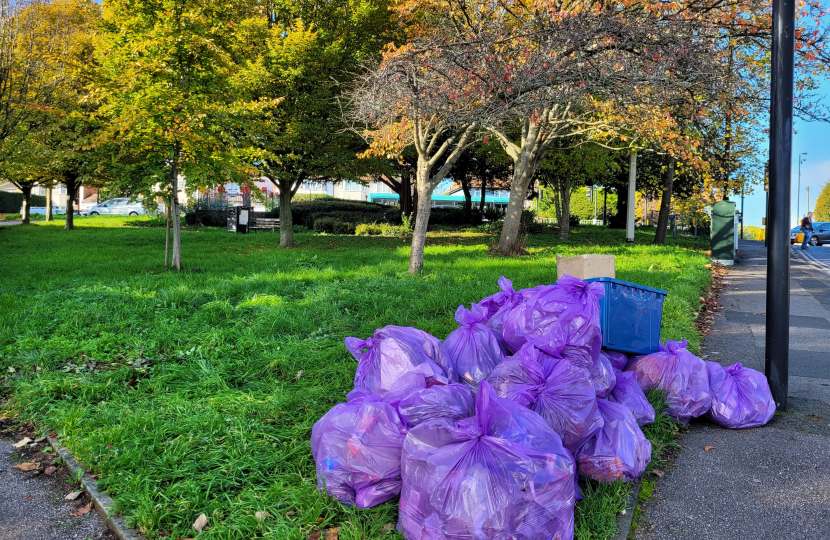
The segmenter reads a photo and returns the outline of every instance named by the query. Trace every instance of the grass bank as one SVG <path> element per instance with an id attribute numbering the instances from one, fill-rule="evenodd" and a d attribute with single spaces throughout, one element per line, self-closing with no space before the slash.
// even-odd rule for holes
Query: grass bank
<path id="1" fill-rule="evenodd" d="M 617 278 L 669 290 L 663 318 L 663 338 L 688 339 L 693 352 L 700 346 L 693 324 L 701 290 L 710 280 L 702 245 L 691 240 L 670 241 L 669 246 L 650 246 L 650 233 L 639 233 L 634 247 L 622 244 L 624 232 L 580 226 L 564 244 L 551 235 L 531 236 L 528 242 L 529 256 L 509 259 L 487 255 L 493 237 L 478 233 L 435 232 L 428 241 L 425 272 L 415 278 L 407 274 L 408 239 L 296 234 L 297 248 L 281 251 L 276 234 L 232 235 L 218 228 L 182 232 L 184 270 L 180 273 L 163 269 L 163 229 L 131 227 L 135 218 L 78 218 L 75 231 L 65 232 L 59 222 L 0 228 L 0 353 L 0 372 L 13 403 L 1 415 L 15 413 L 54 429 L 111 494 L 129 521 L 149 537 L 190 537 L 196 516 L 207 513 L 209 527 L 199 538 L 272 538 L 304 540 L 317 530 L 340 526 L 340 540 L 400 538 L 389 526 L 398 519 L 395 502 L 365 510 L 349 509 L 318 494 L 309 441 L 312 424 L 352 388 L 355 364 L 343 346 L 345 336 L 368 337 L 376 327 L 392 324 L 419 327 L 442 339 L 455 328 L 454 310 L 495 292 L 498 276 L 510 277 L 518 289 L 556 280 L 555 254 L 604 253 L 617 255 Z M 577 509 L 577 539 L 610 539 L 625 490 L 619 485 L 591 486 Z M 255 512 L 266 511 L 271 517 L 259 522 Z"/>

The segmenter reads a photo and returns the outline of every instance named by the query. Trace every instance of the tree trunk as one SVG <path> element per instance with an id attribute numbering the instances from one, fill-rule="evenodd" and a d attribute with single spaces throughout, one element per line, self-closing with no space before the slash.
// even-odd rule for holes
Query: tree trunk
<path id="1" fill-rule="evenodd" d="M 553 200 L 555 215 L 556 213 L 557 224 L 561 224 L 563 212 L 562 211 L 562 200 L 560 190 L 558 183 L 554 181 L 551 185 L 553 193 Z"/>
<path id="2" fill-rule="evenodd" d="M 65 230 L 74 230 L 74 216 L 75 208 L 74 210 L 75 195 L 80 187 L 80 183 L 76 177 L 72 179 L 64 182 L 67 194 L 67 203 L 66 207 Z"/>
<path id="3" fill-rule="evenodd" d="M 172 199 L 168 199 L 166 202 L 165 215 L 166 219 L 165 236 L 165 256 L 164 263 L 165 267 L 169 267 L 170 253 L 170 240 L 171 218 Z"/>
<path id="4" fill-rule="evenodd" d="M 416 180 L 417 184 L 417 196 L 416 217 L 411 248 L 410 257 L 409 274 L 414 275 L 419 274 L 423 267 L 424 252 L 429 218 L 431 209 L 431 194 L 432 188 L 429 181 L 430 171 L 429 164 L 424 160 L 419 158 Z"/>
<path id="5" fill-rule="evenodd" d="M 419 184 L 416 171 L 416 176 L 415 181 L 413 187 L 413 202 L 412 209 L 411 222 L 414 223 L 417 221 L 417 217 L 419 205 Z"/>
<path id="6" fill-rule="evenodd" d="M 465 198 L 464 205 L 464 212 L 468 219 L 470 218 L 472 211 L 472 203 L 470 187 L 468 177 L 469 176 L 465 172 L 460 175 L 460 181 L 463 193 Z"/>
<path id="7" fill-rule="evenodd" d="M 291 209 L 291 202 L 294 193 L 291 180 L 281 178 L 277 184 L 280 192 L 279 200 L 280 210 L 280 247 L 286 248 L 294 246 L 293 235 L 293 217 Z"/>
<path id="8" fill-rule="evenodd" d="M 675 166 L 676 161 L 674 157 L 669 155 L 667 158 L 666 169 L 663 175 L 663 189 L 656 232 L 654 242 L 656 244 L 666 244 L 667 230 L 671 208 L 671 204 Z"/>
<path id="9" fill-rule="evenodd" d="M 47 187 L 46 192 L 46 221 L 50 223 L 53 219 L 52 208 L 52 189 Z"/>
<path id="10" fill-rule="evenodd" d="M 173 248 L 171 266 L 175 266 L 177 270 L 181 270 L 181 234 L 178 193 L 178 170 L 177 166 L 178 156 L 178 150 L 173 162 L 171 185 L 172 190 Z"/>
<path id="11" fill-rule="evenodd" d="M 65 230 L 74 230 L 74 208 L 73 204 L 74 202 L 72 194 L 69 190 L 69 186 L 67 186 L 67 199 L 66 203 Z"/>
<path id="12" fill-rule="evenodd" d="M 401 177 L 399 197 L 400 201 L 402 214 L 406 216 L 411 216 L 413 209 L 412 190 L 411 177 L 410 172 L 406 171 L 401 173 Z"/>
<path id="13" fill-rule="evenodd" d="M 32 187 L 25 187 L 20 187 L 23 194 L 22 215 L 22 224 L 29 224 L 31 216 L 31 195 Z"/>
<path id="14" fill-rule="evenodd" d="M 513 252 L 519 239 L 522 213 L 527 195 L 528 188 L 536 170 L 538 163 L 535 158 L 530 155 L 532 151 L 524 148 L 515 165 L 511 190 L 499 244 L 498 251 L 503 254 L 509 254 Z"/>
<path id="15" fill-rule="evenodd" d="M 561 183 L 562 215 L 560 223 L 560 240 L 565 241 L 568 239 L 570 228 L 570 212 L 571 184 L 570 177 L 564 176 Z"/>
<path id="16" fill-rule="evenodd" d="M 486 192 L 487 180 L 486 175 L 482 175 L 481 186 L 481 194 L 479 206 L 479 211 L 483 216 L 486 202 Z"/>
<path id="17" fill-rule="evenodd" d="M 545 122 L 537 122 L 529 121 L 522 129 L 522 135 L 523 143 L 521 148 L 513 157 L 514 164 L 510 195 L 497 251 L 505 255 L 513 254 L 519 241 L 521 224 L 521 217 L 528 194 L 528 190 L 537 168 L 547 149 L 546 143 L 542 141 Z"/>

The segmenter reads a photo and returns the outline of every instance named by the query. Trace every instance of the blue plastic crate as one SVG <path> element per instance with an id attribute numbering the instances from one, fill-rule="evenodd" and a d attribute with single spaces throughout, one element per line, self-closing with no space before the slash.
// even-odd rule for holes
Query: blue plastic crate
<path id="1" fill-rule="evenodd" d="M 667 291 L 604 277 L 585 280 L 589 282 L 601 282 L 605 288 L 605 295 L 600 301 L 602 340 L 603 347 L 613 350 L 637 354 L 649 354 L 659 349 L 663 304 Z"/>

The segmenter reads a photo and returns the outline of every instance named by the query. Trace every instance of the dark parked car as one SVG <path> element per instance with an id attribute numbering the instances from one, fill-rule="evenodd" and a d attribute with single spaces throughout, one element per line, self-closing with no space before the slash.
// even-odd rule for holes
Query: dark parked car
<path id="1" fill-rule="evenodd" d="M 813 222 L 813 234 L 809 242 L 809 245 L 814 246 L 819 246 L 830 242 L 830 223 L 826 222 Z M 791 229 L 791 244 L 795 244 L 795 237 L 801 230 L 800 226 Z"/>

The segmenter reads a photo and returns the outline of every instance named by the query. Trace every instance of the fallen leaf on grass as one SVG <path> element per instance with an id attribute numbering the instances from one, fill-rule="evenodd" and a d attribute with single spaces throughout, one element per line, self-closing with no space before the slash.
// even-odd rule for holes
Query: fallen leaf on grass
<path id="1" fill-rule="evenodd" d="M 33 441 L 30 438 L 26 437 L 24 438 L 18 442 L 12 445 L 15 448 L 21 448 L 26 445 Z"/>
<path id="2" fill-rule="evenodd" d="M 261 521 L 266 519 L 271 516 L 270 515 L 267 511 L 257 511 L 255 514 L 256 519 Z"/>
<path id="3" fill-rule="evenodd" d="M 653 471 L 652 472 L 660 478 L 662 478 L 666 475 L 665 474 L 662 470 L 657 469 L 653 469 Z"/>
<path id="4" fill-rule="evenodd" d="M 704 450 L 707 451 L 707 452 L 716 448 L 715 446 L 706 446 L 705 445 Z"/>
<path id="5" fill-rule="evenodd" d="M 56 468 L 57 467 L 52 466 L 49 466 L 44 470 L 44 474 L 47 475 L 51 475 L 55 472 Z"/>
<path id="6" fill-rule="evenodd" d="M 317 523 L 322 523 L 324 520 L 324 518 L 322 517 L 318 517 L 316 520 Z"/>
<path id="7" fill-rule="evenodd" d="M 25 462 L 14 466 L 18 469 L 22 471 L 27 472 L 34 470 L 39 469 L 39 464 L 30 462 Z"/>
<path id="8" fill-rule="evenodd" d="M 72 501 L 76 500 L 80 495 L 82 495 L 83 491 L 73 491 L 65 496 L 65 500 Z"/>
<path id="9" fill-rule="evenodd" d="M 196 520 L 193 525 L 193 527 L 198 533 L 202 532 L 207 523 L 207 519 L 206 514 L 202 513 Z"/>
<path id="10" fill-rule="evenodd" d="M 303 373 L 303 370 L 301 370 L 295 375 L 295 379 L 298 380 L 302 377 Z"/>
<path id="11" fill-rule="evenodd" d="M 392 523 L 387 523 L 382 527 L 382 531 L 385 533 L 391 531 L 394 527 L 395 525 Z"/>
<path id="12" fill-rule="evenodd" d="M 56 431 L 52 431 L 48 436 L 48 437 L 52 437 L 53 438 L 57 436 L 57 435 Z"/>
<path id="13" fill-rule="evenodd" d="M 322 532 L 321 531 L 317 531 L 308 536 L 308 540 L 318 540 L 321 538 L 322 534 Z"/>
<path id="14" fill-rule="evenodd" d="M 294 516 L 296 513 L 294 509 L 290 510 L 284 515 L 289 516 Z"/>
<path id="15" fill-rule="evenodd" d="M 45 435 L 44 437 L 40 437 L 34 440 L 34 442 L 39 444 L 40 443 L 44 442 L 46 439 Z"/>
<path id="16" fill-rule="evenodd" d="M 71 512 L 72 517 L 73 516 L 81 516 L 86 514 L 90 512 L 92 508 L 92 502 L 91 502 L 86 505 L 75 511 Z"/>
<path id="17" fill-rule="evenodd" d="M 339 531 L 343 528 L 341 527 L 335 527 L 328 530 L 325 537 L 325 540 L 339 540 Z"/>

